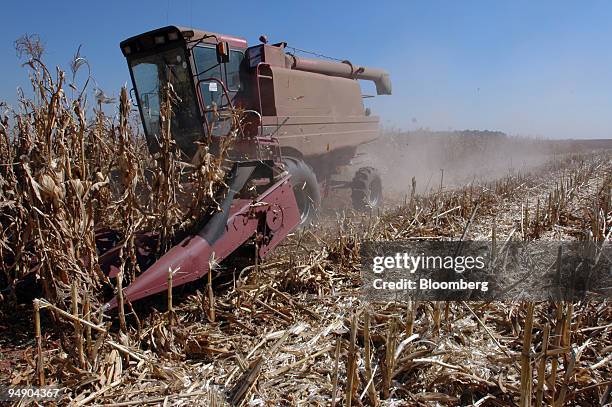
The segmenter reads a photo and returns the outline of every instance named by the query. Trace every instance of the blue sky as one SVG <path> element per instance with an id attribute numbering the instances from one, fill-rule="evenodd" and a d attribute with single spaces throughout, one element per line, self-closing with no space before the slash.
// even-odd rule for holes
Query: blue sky
<path id="1" fill-rule="evenodd" d="M 149 1 L 37 1 L 3 2 L 0 29 L 0 53 L 3 57 L 0 66 L 0 98 L 14 104 L 17 86 L 26 86 L 27 77 L 16 56 L 13 41 L 24 33 L 39 33 L 46 45 L 46 59 L 50 65 L 67 66 L 77 47 L 82 44 L 82 54 L 90 61 L 97 84 L 110 95 L 116 95 L 121 85 L 129 81 L 129 75 L 118 45 L 123 38 L 168 24 L 182 25 L 246 37 L 250 44 L 255 44 L 259 35 L 266 34 L 271 41 L 286 41 L 293 46 L 353 61 L 358 64 L 386 68 L 391 74 L 395 95 L 379 97 L 369 103 L 385 125 L 406 129 L 425 127 L 441 130 L 456 129 L 493 129 L 515 134 L 568 138 L 612 138 L 612 1 L 380 1 L 376 2 L 304 1 L 239 1 L 155 0 Z M 371 86 L 364 86 L 364 93 L 372 93 Z"/>

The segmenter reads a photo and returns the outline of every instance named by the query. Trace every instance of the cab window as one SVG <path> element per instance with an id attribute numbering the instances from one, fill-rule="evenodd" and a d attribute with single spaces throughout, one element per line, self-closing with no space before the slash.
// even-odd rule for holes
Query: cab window
<path id="1" fill-rule="evenodd" d="M 230 52 L 230 61 L 224 65 L 226 65 L 226 74 L 227 78 L 226 85 L 229 91 L 237 91 L 241 90 L 240 73 L 240 66 L 244 57 L 244 53 L 242 51 L 232 50 Z"/>
<path id="2" fill-rule="evenodd" d="M 222 80 L 221 72 L 221 66 L 217 61 L 216 50 L 212 47 L 195 47 L 194 52 L 198 80 L 200 80 L 199 85 L 204 104 L 206 109 L 212 109 L 213 103 L 218 106 L 222 105 L 223 92 L 219 83 L 214 80 L 205 80 L 211 78 Z"/>
<path id="3" fill-rule="evenodd" d="M 221 79 L 221 69 L 220 65 L 217 61 L 216 50 L 212 47 L 204 47 L 200 46 L 195 48 L 194 52 L 196 65 L 197 69 L 197 76 L 201 79 L 212 77 L 216 78 Z"/>

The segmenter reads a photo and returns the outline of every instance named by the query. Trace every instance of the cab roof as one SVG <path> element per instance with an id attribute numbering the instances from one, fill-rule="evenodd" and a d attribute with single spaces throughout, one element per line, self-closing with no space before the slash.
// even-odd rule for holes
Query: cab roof
<path id="1" fill-rule="evenodd" d="M 214 44 L 218 42 L 228 42 L 230 46 L 235 48 L 246 49 L 248 45 L 246 39 L 239 37 L 194 29 L 192 28 L 176 26 L 166 26 L 131 37 L 121 42 L 120 46 L 123 53 L 126 57 L 130 52 L 153 48 L 155 45 L 156 37 L 163 37 L 172 41 L 181 39 L 186 42 L 201 42 Z M 176 34 L 177 34 L 174 39 L 170 38 L 169 34 Z M 126 52 L 127 48 L 131 51 Z"/>

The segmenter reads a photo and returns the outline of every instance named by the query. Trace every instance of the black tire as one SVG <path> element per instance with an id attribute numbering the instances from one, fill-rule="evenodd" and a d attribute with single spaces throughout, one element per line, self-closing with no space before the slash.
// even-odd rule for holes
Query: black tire
<path id="1" fill-rule="evenodd" d="M 299 159 L 291 157 L 284 157 L 283 160 L 287 170 L 291 176 L 291 182 L 298 206 L 301 218 L 300 222 L 300 226 L 306 226 L 315 222 L 316 214 L 321 202 L 321 191 L 314 172 L 305 162 Z"/>
<path id="2" fill-rule="evenodd" d="M 352 203 L 354 209 L 362 212 L 366 212 L 382 205 L 382 180 L 377 170 L 372 167 L 362 167 L 356 172 L 352 182 Z"/>

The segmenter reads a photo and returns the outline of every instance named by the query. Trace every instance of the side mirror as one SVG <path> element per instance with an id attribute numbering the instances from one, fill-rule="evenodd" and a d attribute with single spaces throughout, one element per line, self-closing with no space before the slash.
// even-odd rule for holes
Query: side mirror
<path id="1" fill-rule="evenodd" d="M 229 43 L 227 42 L 220 42 L 216 44 L 216 48 L 217 62 L 220 63 L 225 63 L 229 62 L 230 58 Z"/>

